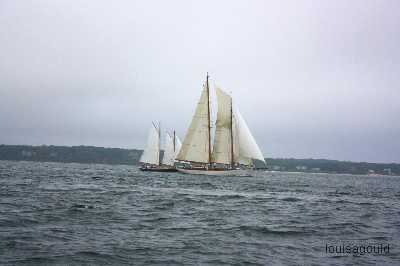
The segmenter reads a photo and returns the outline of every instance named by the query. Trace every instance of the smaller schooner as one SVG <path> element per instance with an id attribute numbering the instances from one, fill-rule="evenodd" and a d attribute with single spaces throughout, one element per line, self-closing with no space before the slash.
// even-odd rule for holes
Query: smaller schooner
<path id="1" fill-rule="evenodd" d="M 165 143 L 164 155 L 162 161 L 160 158 L 160 151 L 161 143 L 160 145 L 161 134 L 161 130 L 160 123 L 157 125 L 153 122 L 149 132 L 146 146 L 141 156 L 139 161 L 141 165 L 140 168 L 141 171 L 166 172 L 175 172 L 177 171 L 174 165 L 175 159 L 181 147 L 181 143 L 179 139 L 176 135 L 174 130 L 173 137 L 167 133 Z"/>

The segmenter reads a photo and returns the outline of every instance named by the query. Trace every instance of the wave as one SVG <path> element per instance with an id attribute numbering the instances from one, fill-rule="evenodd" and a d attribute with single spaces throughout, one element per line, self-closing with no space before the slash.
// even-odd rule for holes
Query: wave
<path id="1" fill-rule="evenodd" d="M 150 218 L 146 218 L 140 221 L 141 222 L 149 223 L 153 223 L 165 221 L 171 218 L 165 217 L 152 217 Z"/>
<path id="2" fill-rule="evenodd" d="M 293 197 L 285 197 L 287 198 L 282 198 L 281 200 L 289 202 L 296 202 L 301 201 L 301 199 Z"/>
<path id="3" fill-rule="evenodd" d="M 93 205 L 79 204 L 75 204 L 71 206 L 71 209 L 94 209 L 95 207 Z"/>
<path id="4" fill-rule="evenodd" d="M 234 230 L 247 232 L 251 232 L 263 234 L 281 236 L 292 236 L 305 234 L 310 233 L 305 231 L 304 232 L 303 228 L 299 228 L 299 230 L 293 230 L 283 229 L 281 230 L 271 229 L 265 226 L 253 225 L 242 225 L 240 226 L 228 228 L 224 230 Z"/>
<path id="5" fill-rule="evenodd" d="M 39 222 L 38 220 L 25 217 L 24 218 L 20 217 L 16 217 L 12 219 L 1 219 L 0 222 L 0 227 L 15 227 L 32 225 L 39 224 Z"/>
<path id="6" fill-rule="evenodd" d="M 326 263 L 324 240 L 333 244 L 338 239 L 350 239 L 356 244 L 360 241 L 392 244 L 397 247 L 400 241 L 397 236 L 400 213 L 399 203 L 400 179 L 394 178 L 387 182 L 365 182 L 362 178 L 356 187 L 353 180 L 332 175 L 327 180 L 296 174 L 282 174 L 275 179 L 261 173 L 255 179 L 194 177 L 187 175 L 159 175 L 140 173 L 126 171 L 118 166 L 84 165 L 67 164 L 56 173 L 52 164 L 47 170 L 33 163 L 26 169 L 18 163 L 10 163 L 14 167 L 10 175 L 0 177 L 0 239 L 0 265 L 125 265 L 176 264 L 180 261 L 186 264 L 231 264 L 244 265 L 251 262 L 262 262 L 273 265 L 302 263 L 320 265 Z M 389 256 L 363 257 L 359 264 L 367 265 L 367 259 L 373 259 L 377 265 L 392 265 L 396 262 Z M 27 180 L 31 185 L 19 185 Z"/>

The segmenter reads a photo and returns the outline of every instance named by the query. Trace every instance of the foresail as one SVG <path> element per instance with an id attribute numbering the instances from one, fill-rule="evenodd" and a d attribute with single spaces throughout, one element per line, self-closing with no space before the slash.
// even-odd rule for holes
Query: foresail
<path id="1" fill-rule="evenodd" d="M 166 136 L 165 141 L 164 153 L 162 161 L 162 164 L 165 165 L 173 166 L 174 164 L 175 154 L 176 156 L 174 149 L 173 139 L 167 132 Z"/>
<path id="2" fill-rule="evenodd" d="M 216 92 L 218 105 L 218 111 L 217 115 L 215 135 L 212 156 L 212 163 L 228 164 L 232 163 L 231 162 L 231 116 L 231 97 L 219 88 L 216 88 Z"/>
<path id="3" fill-rule="evenodd" d="M 200 99 L 197 105 L 196 110 L 190 125 L 185 137 L 181 148 L 176 159 L 178 160 L 187 161 L 197 162 L 208 163 L 209 159 L 209 145 L 208 116 L 208 96 L 206 88 L 204 87 Z"/>
<path id="4" fill-rule="evenodd" d="M 159 149 L 159 133 L 157 128 L 153 125 L 150 129 L 147 141 L 147 144 L 141 156 L 140 161 L 141 162 L 143 163 L 154 164 L 158 165 L 159 163 L 160 152 Z"/>
<path id="5" fill-rule="evenodd" d="M 234 148 L 234 162 L 243 165 L 248 165 L 246 166 L 252 165 L 252 159 L 247 157 L 243 156 L 240 155 L 239 135 L 239 125 L 236 113 L 234 110 L 233 128 Z"/>
<path id="6" fill-rule="evenodd" d="M 234 129 L 235 129 L 234 133 L 236 142 L 234 146 L 237 151 L 235 155 L 235 162 L 246 165 L 252 164 L 250 159 L 255 159 L 263 161 L 265 164 L 265 160 L 260 149 L 250 131 L 245 121 L 241 115 L 238 110 L 234 110 L 234 118 L 235 124 Z"/>

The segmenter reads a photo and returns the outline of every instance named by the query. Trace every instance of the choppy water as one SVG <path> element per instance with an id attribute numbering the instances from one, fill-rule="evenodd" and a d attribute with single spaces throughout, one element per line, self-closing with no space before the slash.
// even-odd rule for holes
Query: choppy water
<path id="1" fill-rule="evenodd" d="M 376 177 L 322 174 L 276 173 L 258 172 L 255 177 L 220 177 L 192 176 L 173 173 L 144 173 L 131 166 L 121 166 L 0 161 L 0 264 L 5 265 L 174 265 L 319 265 L 323 264 L 338 265 L 394 265 L 400 263 L 400 177 Z M 357 244 L 364 243 L 390 244 L 390 254 L 341 255 L 326 254 L 326 243 L 339 245 L 343 242 Z"/>

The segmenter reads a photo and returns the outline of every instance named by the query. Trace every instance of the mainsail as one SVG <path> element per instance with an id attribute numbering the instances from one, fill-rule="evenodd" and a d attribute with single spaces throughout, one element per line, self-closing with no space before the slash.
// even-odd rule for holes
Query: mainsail
<path id="1" fill-rule="evenodd" d="M 260 149 L 250 131 L 245 121 L 238 110 L 235 110 L 234 115 L 234 131 L 235 149 L 235 162 L 246 165 L 251 165 L 252 163 L 251 159 L 255 159 L 263 161 L 265 164 L 265 160 Z"/>
<path id="2" fill-rule="evenodd" d="M 212 156 L 212 162 L 222 164 L 230 164 L 232 161 L 232 136 L 231 132 L 232 128 L 232 100 L 230 96 L 220 89 L 216 87 L 216 92 L 218 104 L 218 111 L 217 115 L 215 135 Z"/>
<path id="3" fill-rule="evenodd" d="M 209 141 L 210 137 L 209 126 L 209 100 L 208 85 L 205 85 L 204 87 L 193 118 L 189 128 L 185 137 L 181 148 L 176 159 L 183 161 L 199 162 L 204 163 L 209 163 Z"/>
<path id="4" fill-rule="evenodd" d="M 150 129 L 147 141 L 147 144 L 141 156 L 140 161 L 142 163 L 152 164 L 159 165 L 160 161 L 160 142 L 159 129 L 153 124 L 151 128 Z"/>

